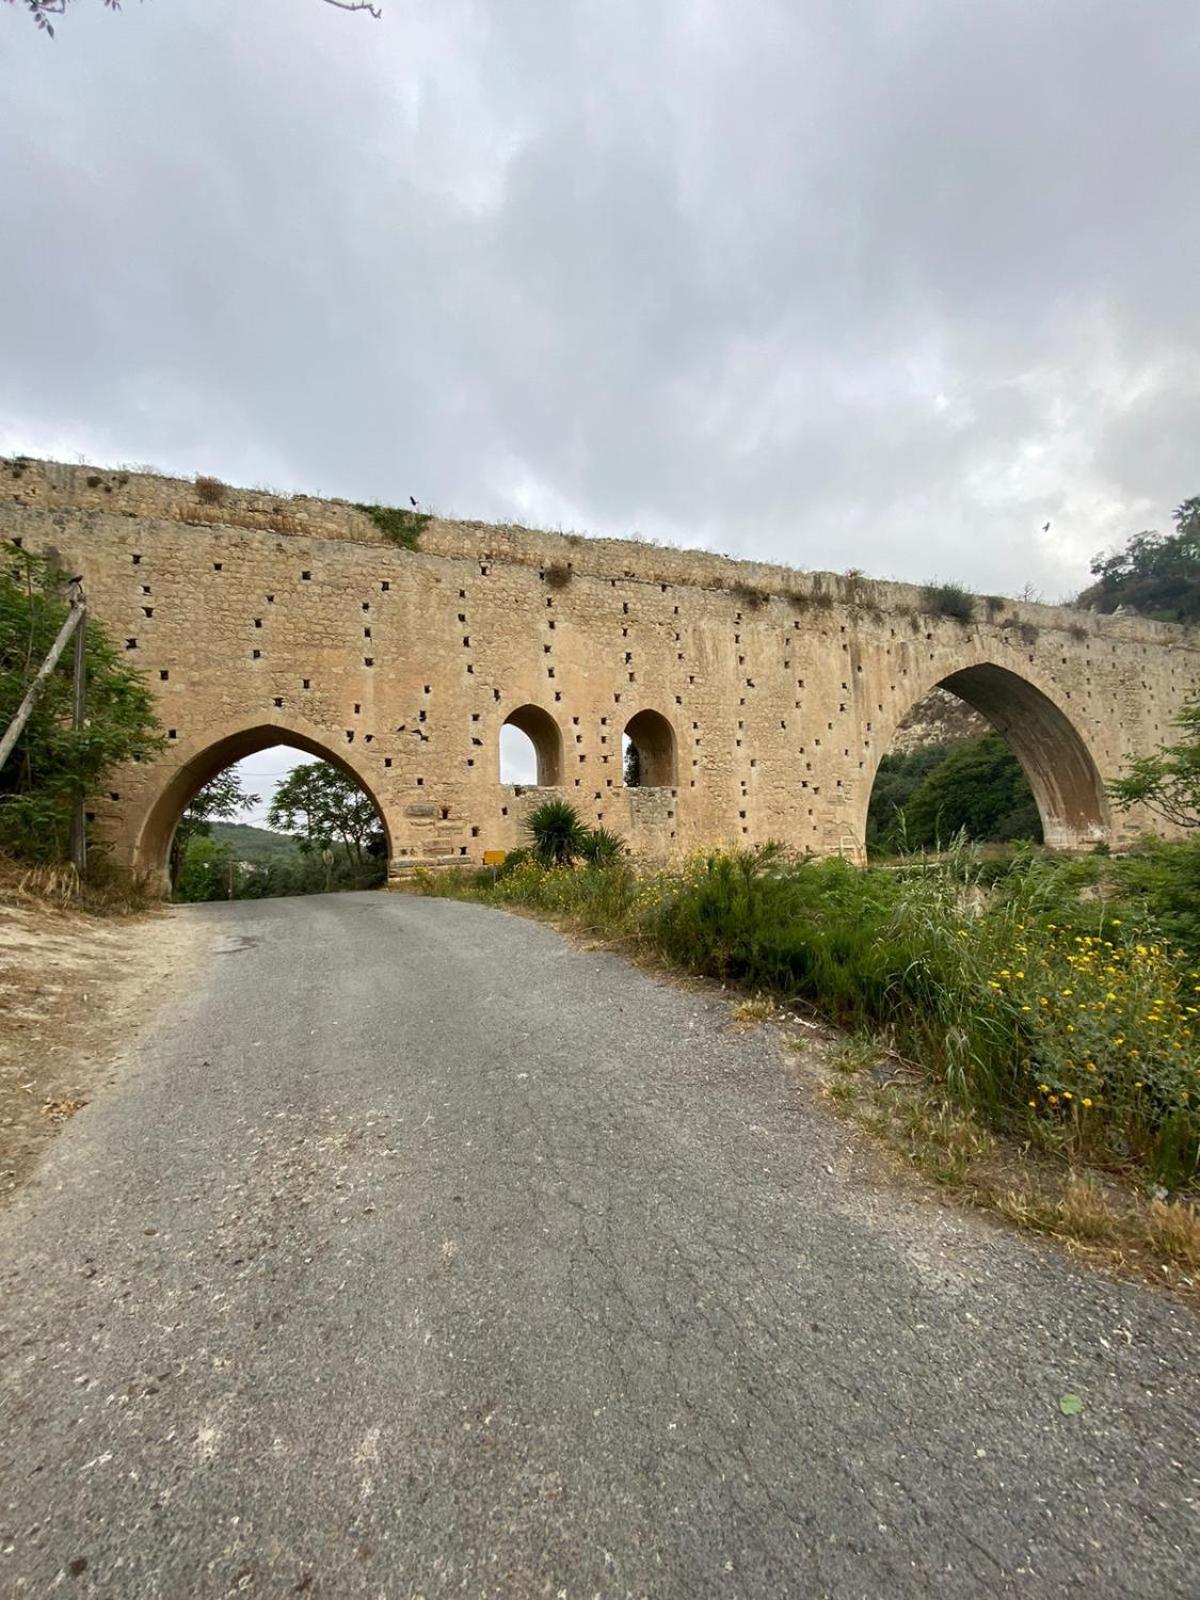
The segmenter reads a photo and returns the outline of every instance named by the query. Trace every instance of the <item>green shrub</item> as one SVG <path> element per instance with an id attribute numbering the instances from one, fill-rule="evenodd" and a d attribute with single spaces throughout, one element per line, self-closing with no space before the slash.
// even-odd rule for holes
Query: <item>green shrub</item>
<path id="1" fill-rule="evenodd" d="M 533 858 L 531 850 L 524 848 L 519 848 L 507 853 L 503 862 L 491 870 L 493 882 L 509 876 Z"/>
<path id="2" fill-rule="evenodd" d="M 82 730 L 71 727 L 73 698 L 73 652 L 70 644 L 44 686 L 14 752 L 0 773 L 0 848 L 21 859 L 45 863 L 66 860 L 72 811 L 80 794 L 86 800 L 100 792 L 110 768 L 154 754 L 163 742 L 153 714 L 151 694 L 125 652 L 115 649 L 99 622 L 88 616 L 86 654 L 88 687 L 87 720 Z M 11 543 L 0 544 L 0 727 L 7 727 L 66 617 L 68 608 L 62 576 L 45 561 Z"/>
<path id="3" fill-rule="evenodd" d="M 625 841 L 617 833 L 602 827 L 596 827 L 586 832 L 581 853 L 583 859 L 591 865 L 602 866 L 611 866 L 620 860 L 626 853 Z"/>
<path id="4" fill-rule="evenodd" d="M 976 597 L 962 586 L 952 583 L 927 584 L 922 590 L 923 605 L 928 613 L 957 621 L 965 625 L 973 622 L 976 612 Z"/>
<path id="5" fill-rule="evenodd" d="M 422 530 L 432 519 L 431 514 L 400 508 L 375 504 L 354 503 L 356 509 L 367 515 L 384 536 L 393 543 L 403 548 L 414 551 L 418 549 Z"/>
<path id="6" fill-rule="evenodd" d="M 573 807 L 563 800 L 551 799 L 545 801 L 529 814 L 524 825 L 532 840 L 533 853 L 542 864 L 548 866 L 568 866 L 585 854 L 587 830 Z"/>

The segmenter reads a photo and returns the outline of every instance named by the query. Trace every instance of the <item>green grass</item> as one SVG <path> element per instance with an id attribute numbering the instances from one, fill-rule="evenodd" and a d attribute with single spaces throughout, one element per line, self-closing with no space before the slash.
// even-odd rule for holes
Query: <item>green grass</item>
<path id="1" fill-rule="evenodd" d="M 432 519 L 430 513 L 420 513 L 412 510 L 375 504 L 355 503 L 355 507 L 371 519 L 386 539 L 403 548 L 414 551 L 418 549 L 422 530 Z"/>

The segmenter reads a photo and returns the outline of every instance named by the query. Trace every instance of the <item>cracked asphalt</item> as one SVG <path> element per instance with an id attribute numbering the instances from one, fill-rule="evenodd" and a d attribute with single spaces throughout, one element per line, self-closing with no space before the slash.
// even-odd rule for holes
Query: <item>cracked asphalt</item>
<path id="1" fill-rule="evenodd" d="M 814 1096 L 770 1027 L 737 1032 L 719 995 L 676 988 L 530 922 L 469 905 L 376 893 L 179 909 L 202 924 L 208 950 L 187 994 L 168 1000 L 112 1083 L 70 1124 L 1 1223 L 0 1591 L 7 1595 L 433 1597 L 1148 1596 L 1197 1595 L 1197 1320 L 1180 1301 L 1090 1272 L 1061 1255 L 895 1185 Z M 1083 1396 L 1081 1417 L 1059 1412 L 1065 1390 Z"/>

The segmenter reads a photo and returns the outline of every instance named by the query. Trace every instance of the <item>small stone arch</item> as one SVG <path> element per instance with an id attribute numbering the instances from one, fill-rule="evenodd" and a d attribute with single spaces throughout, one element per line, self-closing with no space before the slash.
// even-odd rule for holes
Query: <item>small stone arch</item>
<path id="1" fill-rule="evenodd" d="M 673 788 L 677 781 L 676 737 L 671 723 L 660 712 L 647 708 L 636 713 L 625 725 L 624 734 L 636 755 L 636 780 L 632 784 L 627 781 L 628 787 L 660 788 Z"/>
<path id="2" fill-rule="evenodd" d="M 319 733 L 287 719 L 242 724 L 198 736 L 178 754 L 177 763 L 165 773 L 165 780 L 155 792 L 136 831 L 133 852 L 133 869 L 165 892 L 169 891 L 168 864 L 173 837 L 184 810 L 204 785 L 235 762 L 275 745 L 286 745 L 312 755 L 339 769 L 365 792 L 375 806 L 384 833 L 389 861 L 393 853 L 392 835 L 387 816 L 372 785 L 357 763 L 335 748 Z"/>
<path id="3" fill-rule="evenodd" d="M 973 707 L 1001 734 L 1024 770 L 1036 801 L 1047 847 L 1078 850 L 1109 838 L 1110 816 L 1104 782 L 1084 739 L 1073 721 L 1049 695 L 1023 676 L 992 662 L 981 662 L 952 672 L 929 686 L 945 689 Z M 865 838 L 866 809 L 871 801 L 869 788 L 864 801 L 861 835 Z M 886 744 L 879 747 L 879 758 L 886 752 Z"/>
<path id="4" fill-rule="evenodd" d="M 558 723 L 550 713 L 538 705 L 530 703 L 518 707 L 506 717 L 502 726 L 513 726 L 526 735 L 534 747 L 536 759 L 536 786 L 541 787 L 559 787 L 563 780 L 563 736 Z"/>

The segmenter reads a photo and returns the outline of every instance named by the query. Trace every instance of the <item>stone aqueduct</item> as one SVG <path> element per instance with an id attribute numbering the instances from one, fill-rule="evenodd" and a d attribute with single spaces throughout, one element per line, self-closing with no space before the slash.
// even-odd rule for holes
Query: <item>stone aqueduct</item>
<path id="1" fill-rule="evenodd" d="M 1200 682 L 1200 639 L 1175 627 L 996 599 L 981 601 L 970 623 L 930 614 L 918 588 L 729 560 L 718 555 L 435 519 L 424 522 L 415 552 L 388 539 L 369 516 L 350 504 L 20 459 L 3 463 L 0 533 L 83 574 L 91 607 L 151 683 L 168 743 L 163 756 L 115 775 L 96 816 L 119 861 L 161 879 L 178 815 L 197 789 L 232 760 L 286 742 L 334 762 L 364 785 L 384 818 L 393 875 L 419 865 L 471 861 L 520 842 L 523 816 L 549 791 L 564 794 L 586 818 L 621 833 L 639 854 L 666 856 L 720 843 L 783 841 L 793 848 L 860 856 L 876 765 L 911 706 L 941 684 L 978 709 L 1007 737 L 1031 780 L 1048 842 L 1067 848 L 1130 840 L 1150 824 L 1146 816 L 1110 816 L 1103 785 L 1128 754 L 1158 747 L 1182 698 Z M 498 734 L 506 720 L 525 729 L 538 751 L 539 788 L 501 785 Z M 642 784 L 623 785 L 623 733 L 639 747 Z"/>

